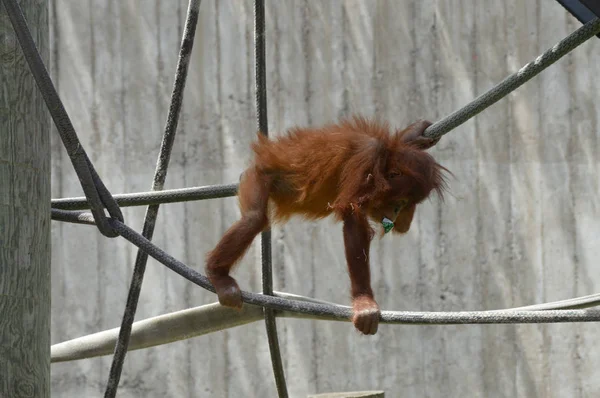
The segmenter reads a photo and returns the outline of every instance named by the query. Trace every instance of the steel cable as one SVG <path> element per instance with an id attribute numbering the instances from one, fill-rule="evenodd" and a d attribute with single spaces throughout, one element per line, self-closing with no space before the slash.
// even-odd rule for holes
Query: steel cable
<path id="1" fill-rule="evenodd" d="M 257 123 L 258 131 L 268 137 L 267 89 L 266 84 L 266 59 L 265 36 L 265 13 L 264 0 L 254 0 L 255 38 L 255 80 Z M 263 308 L 270 354 L 278 396 L 282 398 L 287 398 L 288 394 L 278 338 L 275 312 L 269 308 Z M 270 228 L 261 233 L 262 283 L 263 295 L 273 295 L 272 252 L 271 246 L 272 242 L 271 232 Z"/>
<path id="2" fill-rule="evenodd" d="M 380 321 L 389 324 L 490 324 L 524 323 L 600 322 L 600 310 L 596 309 L 525 310 L 513 309 L 505 310 L 480 311 L 435 312 L 415 311 L 382 311 Z M 352 309 L 346 306 L 288 299 L 256 293 L 242 291 L 242 298 L 244 302 L 277 310 L 293 312 L 321 317 L 331 320 L 350 320 L 352 313 Z M 110 223 L 121 236 L 173 271 L 196 285 L 213 292 L 215 291 L 208 278 L 168 254 L 138 233 L 120 221 L 110 219 Z M 94 225 L 94 220 L 92 214 L 88 212 L 72 212 L 52 209 L 52 219 L 82 224 Z"/>
<path id="3" fill-rule="evenodd" d="M 424 135 L 430 138 L 438 138 L 452 130 L 484 110 L 512 92 L 581 44 L 600 32 L 600 19 L 596 18 L 582 26 L 539 56 L 533 61 L 528 63 L 515 73 L 510 75 L 491 89 L 468 104 L 430 126 L 425 132 Z"/>
<path id="4" fill-rule="evenodd" d="M 163 189 L 167 174 L 170 157 L 175 138 L 183 98 L 189 63 L 194 41 L 199 12 L 200 0 L 189 0 L 186 19 L 176 69 L 175 77 L 167 119 L 153 180 L 152 191 L 159 191 Z M 115 347 L 114 355 L 105 392 L 105 398 L 114 398 L 116 395 L 124 361 L 127 352 L 132 326 L 136 311 L 148 258 L 146 251 L 138 250 L 125 308 L 117 341 Z M 153 204 L 147 207 L 142 231 L 142 235 L 150 241 L 152 238 L 160 204 Z"/>
<path id="5" fill-rule="evenodd" d="M 110 193 L 99 177 L 81 143 L 38 51 L 34 42 L 22 11 L 16 0 L 3 0 L 8 15 L 14 29 L 25 58 L 57 129 L 67 153 L 75 170 L 94 217 L 98 228 L 102 234 L 108 237 L 114 237 L 118 234 L 111 228 L 104 211 L 106 209 L 112 218 L 123 221 L 122 212 Z"/>

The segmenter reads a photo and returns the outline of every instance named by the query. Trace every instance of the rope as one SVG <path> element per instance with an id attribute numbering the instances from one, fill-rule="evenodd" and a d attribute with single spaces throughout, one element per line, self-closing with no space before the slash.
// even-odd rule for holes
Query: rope
<path id="1" fill-rule="evenodd" d="M 122 207 L 138 206 L 191 201 L 230 197 L 237 195 L 238 184 L 229 184 L 227 185 L 217 185 L 185 188 L 124 194 L 115 194 L 113 197 L 118 205 Z M 88 203 L 85 197 L 68 198 L 52 199 L 51 204 L 52 208 L 66 210 L 80 210 L 89 209 Z"/>
<path id="2" fill-rule="evenodd" d="M 102 234 L 108 237 L 114 237 L 118 234 L 111 229 L 104 212 L 105 208 L 112 218 L 123 221 L 123 216 L 119 207 L 99 177 L 79 140 L 76 132 L 52 82 L 34 42 L 21 9 L 16 0 L 3 0 L 8 15 L 10 19 L 28 65 L 59 133 L 64 146 L 76 172 L 97 224 L 98 228 Z"/>
<path id="3" fill-rule="evenodd" d="M 462 314 L 459 323 L 494 323 L 493 319 L 503 323 L 518 323 L 520 318 L 525 322 L 566 322 L 568 318 L 572 316 L 571 321 L 582 321 L 583 313 L 592 314 L 592 318 L 585 318 L 584 322 L 596 320 L 596 312 L 577 310 L 570 310 L 566 319 L 562 316 L 553 318 L 553 314 L 565 314 L 564 310 L 550 311 L 542 311 L 548 316 L 537 318 L 513 317 L 517 314 L 525 314 L 534 310 L 543 310 L 557 303 L 546 303 L 521 308 L 530 311 L 510 310 L 501 310 L 485 312 L 497 314 L 495 318 L 484 317 L 464 319 L 465 314 L 479 314 L 483 312 L 435 313 L 438 317 L 430 317 L 426 323 L 453 323 L 457 318 L 452 318 L 451 314 Z M 205 277 L 169 256 L 144 238 L 118 220 L 111 220 L 111 225 L 118 225 L 120 234 L 131 242 L 168 267 L 191 281 L 204 288 L 214 292 L 213 288 Z M 289 303 L 273 297 L 251 293 L 242 292 L 243 301 L 253 304 L 260 305 L 270 308 L 308 314 L 314 316 L 323 316 L 329 319 L 347 319 L 350 314 L 349 309 L 341 310 L 334 307 L 321 305 Z M 553 56 L 557 59 L 580 44 L 584 39 L 592 36 L 600 27 L 597 19 L 587 24 L 553 47 Z M 94 219 L 91 213 L 77 212 L 68 212 L 57 209 L 52 209 L 52 219 L 85 224 L 94 224 Z M 435 137 L 439 134 L 445 134 L 449 125 L 455 126 L 464 122 L 461 109 L 430 127 L 428 131 L 430 137 Z M 600 302 L 599 295 L 592 295 L 563 301 L 560 308 L 595 305 Z M 396 322 L 402 319 L 410 324 L 412 314 L 430 314 L 422 312 L 393 312 L 387 311 L 382 314 L 382 323 Z M 189 195 L 197 194 L 199 199 L 202 195 L 210 196 L 209 192 L 214 192 L 220 189 L 224 192 L 228 189 L 233 189 L 234 184 L 227 186 L 217 186 L 193 188 L 188 189 L 198 191 L 194 193 L 187 192 L 178 197 L 183 198 Z M 533 70 L 537 74 L 544 67 L 549 65 L 548 60 L 550 56 L 546 53 L 538 58 L 532 70 L 526 65 L 521 71 Z M 72 199 L 57 200 L 58 206 L 84 206 L 84 200 L 76 198 Z M 130 197 L 136 197 L 131 202 L 142 199 L 143 194 L 120 195 L 125 202 Z M 484 97 L 492 95 L 488 93 L 473 102 L 470 106 L 478 108 L 477 102 L 482 103 Z M 509 311 L 514 313 L 503 321 L 497 316 L 503 316 Z M 177 194 L 164 200 L 175 201 Z M 494 103 L 487 100 L 488 106 Z M 203 189 L 207 189 L 204 193 L 200 194 Z M 574 42 L 573 37 L 578 37 Z M 404 314 L 409 314 L 404 319 Z"/>
<path id="4" fill-rule="evenodd" d="M 257 122 L 258 131 L 268 137 L 268 119 L 267 104 L 265 32 L 265 13 L 264 0 L 254 0 L 255 42 L 255 78 Z M 271 361 L 277 390 L 279 398 L 287 398 L 288 394 L 278 337 L 275 314 L 272 309 L 263 308 Z M 273 296 L 273 289 L 271 231 L 269 228 L 261 233 L 262 283 L 263 294 Z"/>
<path id="5" fill-rule="evenodd" d="M 216 302 L 192 308 L 181 310 L 144 319 L 133 324 L 129 351 L 167 344 L 247 324 L 264 319 L 263 307 L 251 305 L 245 305 L 241 311 L 232 311 Z M 51 363 L 70 361 L 111 354 L 120 328 L 113 328 L 58 343 L 51 346 Z M 330 320 L 326 317 L 317 317 L 285 311 L 276 311 L 276 317 L 304 319 Z M 274 291 L 275 296 L 296 300 L 319 302 L 339 306 L 339 305 L 303 296 L 281 292 Z M 571 299 L 545 304 L 554 307 L 549 309 L 567 308 L 565 303 L 576 299 Z M 600 295 L 594 295 L 596 303 Z M 587 296 L 586 300 L 592 300 L 592 296 Z M 524 311 L 527 306 L 519 309 Z M 577 299 L 584 301 L 582 297 Z"/>
<path id="6" fill-rule="evenodd" d="M 517 72 L 509 76 L 500 83 L 465 106 L 435 123 L 427 129 L 425 135 L 432 138 L 440 137 L 479 113 L 516 89 L 585 41 L 600 32 L 600 19 L 595 19 L 584 25 L 537 58 L 524 66 Z M 230 184 L 188 188 L 158 192 L 148 192 L 114 195 L 115 200 L 121 207 L 208 199 L 235 196 L 237 189 L 237 184 Z M 52 200 L 52 207 L 60 209 L 79 210 L 90 208 L 84 198 L 64 198 Z M 260 92 L 257 92 L 257 105 L 264 110 L 266 119 L 266 97 L 259 96 Z M 259 131 L 268 132 L 266 120 L 259 120 Z"/>
<path id="7" fill-rule="evenodd" d="M 523 310 L 532 311 L 570 309 L 580 309 L 592 307 L 600 305 L 600 294 L 595 294 L 589 295 L 558 301 L 531 305 L 513 308 L 509 310 Z"/>
<path id="8" fill-rule="evenodd" d="M 142 235 L 125 225 L 119 206 L 101 180 L 84 150 L 36 48 L 22 12 L 15 0 L 3 0 L 6 9 L 32 73 L 49 110 L 82 186 L 91 213 L 52 208 L 52 219 L 94 225 L 107 237 L 121 235 L 139 248 L 126 306 L 104 397 L 115 397 L 129 340 L 147 261 L 149 255 L 180 275 L 207 290 L 215 291 L 207 278 L 169 255 L 151 243 L 160 201 L 175 201 L 192 197 L 201 198 L 229 196 L 237 186 L 202 187 L 166 193 L 162 196 L 150 193 L 141 198 L 139 193 L 133 200 L 131 195 L 122 195 L 122 200 L 147 201 L 151 202 L 147 210 Z M 288 397 L 279 347 L 274 310 L 285 311 L 339 320 L 349 320 L 352 314 L 351 308 L 324 303 L 284 299 L 273 295 L 272 284 L 271 241 L 270 230 L 262 234 L 263 294 L 242 292 L 242 300 L 247 303 L 263 306 L 272 363 L 279 397 Z M 600 321 L 600 310 L 575 309 L 563 310 L 544 310 L 550 303 L 508 310 L 455 312 L 416 312 L 382 311 L 381 323 L 430 324 L 545 323 L 554 322 L 583 322 Z M 583 42 L 600 32 L 600 19 L 589 22 L 502 82 L 467 105 L 431 126 L 424 135 L 431 138 L 439 138 L 504 97 Z M 153 182 L 153 192 L 163 189 L 183 98 L 183 94 L 198 16 L 200 0 L 190 0 L 168 117 Z M 255 0 L 256 99 L 258 128 L 263 134 L 268 135 L 266 88 L 264 0 Z M 569 300 L 564 306 L 586 306 L 598 300 L 597 295 Z M 83 206 L 84 199 L 54 201 L 56 205 L 66 207 Z M 112 218 L 107 218 L 104 213 L 105 208 Z"/>
<path id="9" fill-rule="evenodd" d="M 527 64 L 516 73 L 510 76 L 490 90 L 477 98 L 467 105 L 435 123 L 427 129 L 425 135 L 432 138 L 440 137 L 490 106 L 526 82 L 566 54 L 600 31 L 600 21 L 596 18 L 580 28 L 533 61 Z M 114 198 L 119 206 L 123 207 L 200 200 L 235 196 L 237 191 L 237 184 L 229 184 L 166 190 L 159 192 L 146 192 L 114 195 Z M 70 198 L 52 199 L 52 208 L 70 210 L 82 210 L 90 207 L 85 198 Z M 267 131 L 266 123 L 262 121 L 258 123 L 260 131 Z"/>
<path id="10" fill-rule="evenodd" d="M 600 321 L 600 310 L 596 309 L 529 310 L 509 309 L 507 310 L 442 312 L 404 311 L 382 311 L 380 322 L 390 324 L 418 324 L 422 325 L 447 324 L 486 324 L 592 322 Z M 286 311 L 318 317 L 329 320 L 349 321 L 352 314 L 352 309 L 346 306 L 288 299 L 243 291 L 242 298 L 244 302 L 280 311 Z M 110 219 L 110 223 L 121 236 L 173 271 L 196 285 L 213 292 L 215 291 L 208 278 L 174 258 L 132 229 L 118 220 Z M 94 220 L 91 214 L 87 212 L 69 212 L 61 210 L 52 209 L 52 219 L 83 224 L 94 225 Z"/>
<path id="11" fill-rule="evenodd" d="M 465 106 L 435 123 L 426 130 L 424 136 L 431 138 L 438 138 L 462 124 L 496 102 L 503 98 L 575 48 L 587 40 L 600 32 L 600 18 L 589 21 L 531 62 L 522 67 L 519 71 L 509 76 L 497 85 Z"/>
<path id="12" fill-rule="evenodd" d="M 166 178 L 170 157 L 175 138 L 181 108 L 183 100 L 183 96 L 199 13 L 200 0 L 189 0 L 187 15 L 177 63 L 175 78 L 168 115 L 155 171 L 152 188 L 153 191 L 159 191 L 163 189 Z M 105 398 L 115 398 L 130 338 L 131 330 L 136 311 L 148 258 L 146 251 L 138 250 L 124 313 L 111 367 L 105 393 Z M 144 237 L 151 241 L 154 231 L 159 208 L 159 204 L 153 204 L 147 207 L 142 233 Z"/>

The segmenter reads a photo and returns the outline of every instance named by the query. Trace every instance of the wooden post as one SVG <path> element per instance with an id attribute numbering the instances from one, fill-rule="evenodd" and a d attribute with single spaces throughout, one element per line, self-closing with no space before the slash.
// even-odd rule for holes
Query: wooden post
<path id="1" fill-rule="evenodd" d="M 41 397 L 50 397 L 50 144 L 49 139 L 50 117 L 22 53 L 2 1 L 0 1 L 0 398 Z M 33 37 L 44 61 L 48 61 L 48 0 L 21 0 L 20 4 L 27 20 Z"/>

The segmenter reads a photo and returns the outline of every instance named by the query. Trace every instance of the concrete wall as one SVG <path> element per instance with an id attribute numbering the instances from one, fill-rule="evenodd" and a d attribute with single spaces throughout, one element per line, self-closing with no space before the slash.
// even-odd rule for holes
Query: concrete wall
<path id="1" fill-rule="evenodd" d="M 522 88 L 444 138 L 431 153 L 455 174 L 445 204 L 435 199 L 420 206 L 412 231 L 406 237 L 376 241 L 373 247 L 373 285 L 382 308 L 402 310 L 442 310 L 493 309 L 568 298 L 600 291 L 597 260 L 600 256 L 599 149 L 600 40 L 593 39 Z M 267 52 L 269 96 L 269 128 L 275 133 L 296 124 L 318 125 L 353 112 L 382 116 L 398 127 L 422 117 L 435 121 L 466 103 L 581 25 L 553 1 L 500 2 L 462 1 L 267 1 Z M 391 397 L 585 397 L 600 391 L 598 324 L 451 326 L 382 326 L 375 338 L 360 337 L 349 324 L 300 320 L 279 320 L 281 344 L 291 397 L 330 391 L 382 389 Z M 186 1 L 53 1 L 51 5 L 52 71 L 71 117 L 96 167 L 113 193 L 149 190 L 165 119 L 186 7 Z M 254 138 L 253 43 L 252 1 L 203 1 L 178 136 L 166 188 L 235 182 L 249 160 L 249 145 Z M 127 354 L 119 397 L 275 397 L 264 324 L 258 323 L 221 333 Z M 123 239 L 106 239 L 91 227 L 52 223 L 52 342 L 58 342 L 119 325 L 136 250 Z M 298 222 L 274 230 L 275 289 L 348 304 L 348 284 L 339 225 L 327 221 L 319 223 Z M 156 243 L 197 270 L 203 269 L 203 257 L 238 215 L 235 198 L 162 206 L 155 236 Z M 137 319 L 212 302 L 216 297 L 187 282 L 151 259 L 146 274 Z M 59 397 L 101 396 L 111 360 L 107 357 L 52 365 L 52 391 Z M 80 186 L 57 136 L 53 135 L 53 197 L 81 196 Z M 259 290 L 259 253 L 253 248 L 235 273 L 243 288 Z M 144 208 L 125 209 L 126 223 L 140 230 Z"/>

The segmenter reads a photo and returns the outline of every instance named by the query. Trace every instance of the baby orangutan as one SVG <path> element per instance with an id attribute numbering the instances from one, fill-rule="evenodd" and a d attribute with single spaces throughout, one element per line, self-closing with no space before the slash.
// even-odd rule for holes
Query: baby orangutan
<path id="1" fill-rule="evenodd" d="M 371 290 L 369 256 L 370 242 L 374 234 L 370 221 L 380 225 L 382 235 L 390 229 L 397 233 L 408 232 L 417 205 L 435 191 L 441 196 L 445 187 L 444 169 L 425 150 L 438 142 L 422 136 L 424 130 L 432 124 L 424 120 L 417 122 L 404 129 L 390 133 L 388 125 L 355 117 L 340 123 L 318 128 L 293 128 L 284 136 L 271 140 L 260 134 L 253 146 L 255 161 L 242 175 L 238 194 L 242 217 L 224 235 L 214 250 L 207 254 L 206 273 L 216 290 L 221 305 L 237 308 L 242 308 L 241 292 L 237 283 L 229 274 L 232 267 L 244 254 L 257 234 L 268 228 L 271 223 L 287 221 L 292 215 L 301 215 L 309 219 L 320 219 L 332 214 L 342 223 L 346 259 L 350 276 L 354 326 L 364 334 L 376 334 L 378 327 L 380 310 Z"/>

